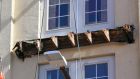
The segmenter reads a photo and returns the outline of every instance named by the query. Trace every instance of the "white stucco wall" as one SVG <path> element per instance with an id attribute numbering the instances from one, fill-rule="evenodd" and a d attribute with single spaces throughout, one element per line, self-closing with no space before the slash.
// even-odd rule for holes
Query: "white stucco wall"
<path id="1" fill-rule="evenodd" d="M 82 51 L 80 52 L 82 57 L 95 57 L 109 55 L 115 54 L 115 65 L 116 69 L 115 73 L 116 79 L 139 79 L 140 76 L 138 75 L 140 74 L 139 67 L 140 65 L 138 59 L 139 61 L 140 56 L 138 55 L 139 47 L 139 33 L 138 14 L 138 0 L 115 0 L 115 26 L 119 26 L 125 24 L 133 24 L 136 26 L 135 33 L 135 38 L 136 42 L 133 44 L 123 44 L 113 43 L 107 44 L 95 45 L 83 47 L 81 49 Z M 15 18 L 19 17 L 20 14 L 20 18 L 16 20 L 14 26 L 13 39 L 14 41 L 13 42 L 21 40 L 33 39 L 37 38 L 38 33 L 39 7 L 39 3 L 34 0 L 14 0 L 16 1 L 15 6 L 15 12 L 14 14 Z M 15 54 L 13 54 L 12 57 L 12 79 L 34 79 L 35 75 L 36 68 L 37 62 L 37 57 L 28 58 L 23 62 L 17 58 Z M 68 59 L 71 59 L 78 58 L 78 52 L 76 48 L 72 48 L 74 49 L 69 49 L 61 50 L 63 55 Z M 42 62 L 46 61 L 44 57 L 42 55 L 40 58 L 40 62 Z"/>
<path id="2" fill-rule="evenodd" d="M 0 57 L 2 57 L 2 64 L 0 64 L 1 65 L 4 67 L 3 70 L 4 76 L 5 74 L 5 79 L 11 79 L 11 72 L 10 74 L 11 70 L 11 67 L 10 69 L 11 65 L 11 61 L 10 57 L 11 59 L 10 48 L 10 40 L 11 26 L 11 8 L 12 10 L 11 6 L 12 8 L 11 2 L 13 1 L 9 0 L 0 0 L 1 5 L 0 3 L 1 9 L 1 18 L 0 33 Z"/>

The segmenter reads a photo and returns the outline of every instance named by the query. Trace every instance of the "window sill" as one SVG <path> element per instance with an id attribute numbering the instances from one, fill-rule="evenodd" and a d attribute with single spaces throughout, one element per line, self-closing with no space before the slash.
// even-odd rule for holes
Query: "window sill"
<path id="1" fill-rule="evenodd" d="M 56 31 L 61 30 L 71 29 L 69 28 L 71 27 L 64 27 L 66 28 L 61 28 L 48 30 L 46 32 Z"/>

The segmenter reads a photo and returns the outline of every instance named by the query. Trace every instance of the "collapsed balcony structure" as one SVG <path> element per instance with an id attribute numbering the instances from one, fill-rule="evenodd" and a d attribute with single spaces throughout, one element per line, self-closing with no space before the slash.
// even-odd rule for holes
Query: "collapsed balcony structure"
<path id="1" fill-rule="evenodd" d="M 77 47 L 78 44 L 77 41 L 78 38 L 80 47 L 83 46 L 99 44 L 105 43 L 116 42 L 123 43 L 127 43 L 129 44 L 134 43 L 135 40 L 134 39 L 133 31 L 134 33 L 134 27 L 135 26 L 126 24 L 120 27 L 118 27 L 114 29 L 106 29 L 97 31 L 93 31 L 89 32 L 88 30 L 88 32 L 75 34 L 76 33 L 71 32 L 64 36 L 55 36 L 48 38 L 37 39 L 22 41 L 17 42 L 12 51 L 14 54 L 15 52 L 18 58 L 23 60 L 28 57 L 30 57 L 34 55 L 37 55 L 39 50 L 39 54 L 44 54 L 42 53 L 46 51 L 57 50 L 69 48 L 72 48 Z"/>

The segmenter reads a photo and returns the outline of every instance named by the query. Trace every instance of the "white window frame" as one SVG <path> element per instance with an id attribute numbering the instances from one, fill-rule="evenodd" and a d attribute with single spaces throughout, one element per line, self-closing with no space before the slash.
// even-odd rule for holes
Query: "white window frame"
<path id="1" fill-rule="evenodd" d="M 97 23 L 89 24 L 85 24 L 85 0 L 78 0 L 78 4 L 79 2 L 78 6 L 79 4 L 78 9 L 79 9 L 78 14 L 79 16 L 77 20 L 78 21 L 78 25 L 77 25 L 79 29 L 80 27 L 79 31 L 81 32 L 85 31 L 84 32 L 88 30 L 89 31 L 95 31 L 105 29 L 110 29 L 115 28 L 115 0 L 107 0 L 107 21 L 109 22 L 101 23 Z M 81 27 L 82 25 L 82 29 Z"/>
<path id="2" fill-rule="evenodd" d="M 107 10 L 108 18 L 107 16 L 108 22 L 102 23 L 90 24 L 86 25 L 85 22 L 85 0 L 70 0 L 70 20 L 69 27 L 57 29 L 48 30 L 48 17 L 49 11 L 48 13 L 49 9 L 49 0 L 43 0 L 42 2 L 41 0 L 40 8 L 41 12 L 40 10 L 40 17 L 41 17 L 43 17 L 42 16 L 43 12 L 43 6 L 45 6 L 44 18 L 43 21 L 44 21 L 43 24 L 43 33 L 41 34 L 43 38 L 54 36 L 62 36 L 68 34 L 68 32 L 76 32 L 75 23 L 75 19 L 77 23 L 76 24 L 78 32 L 78 33 L 82 33 L 88 31 L 95 31 L 105 29 L 110 29 L 114 28 L 115 24 L 115 14 L 114 14 L 115 12 L 114 8 L 115 2 L 114 4 L 115 0 L 108 0 L 107 3 L 107 8 L 108 12 Z M 73 10 L 74 8 L 75 12 L 73 12 Z M 41 21 L 41 19 L 42 18 L 40 18 L 40 20 Z M 40 22 L 40 24 L 42 23 Z"/>
<path id="3" fill-rule="evenodd" d="M 100 57 L 96 58 L 84 59 L 80 60 L 82 61 L 78 60 L 74 61 L 68 63 L 69 73 L 71 77 L 71 79 L 84 79 L 85 77 L 85 71 L 84 71 L 85 69 L 85 65 L 99 64 L 102 63 L 108 63 L 108 79 L 115 79 L 115 61 L 114 56 L 109 56 L 107 57 Z M 56 68 L 49 65 L 42 65 L 40 66 L 39 79 L 47 79 L 46 74 L 47 70 L 51 70 L 58 69 L 60 68 Z"/>
<path id="4" fill-rule="evenodd" d="M 49 0 L 44 0 L 40 2 L 40 23 L 41 25 L 41 22 L 42 18 L 41 20 L 42 15 L 41 14 L 43 14 L 43 8 L 45 9 L 44 12 L 43 27 L 42 32 L 44 33 L 41 34 L 42 38 L 44 38 L 54 36 L 60 36 L 67 35 L 69 31 L 70 32 L 75 32 L 75 31 L 74 16 L 72 10 L 73 12 L 73 8 L 76 10 L 74 11 L 78 10 L 74 8 L 76 8 L 75 4 L 76 6 L 76 3 L 77 5 L 76 0 L 74 0 L 74 2 L 71 1 L 71 0 L 70 1 L 70 18 L 69 16 L 70 20 L 69 27 L 61 28 L 57 29 L 53 29 L 49 30 L 48 27 L 48 19 L 49 11 L 48 13 L 49 9 Z M 46 7 L 43 7 L 44 5 Z M 75 3 L 73 4 L 71 3 Z M 74 5 L 74 7 L 72 6 Z"/>
<path id="5" fill-rule="evenodd" d="M 40 21 L 43 19 L 41 19 L 43 12 L 43 6 L 45 6 L 44 18 L 43 22 L 44 20 L 43 25 L 43 30 L 42 28 L 43 33 L 41 34 L 42 38 L 44 38 L 54 36 L 60 36 L 67 35 L 69 31 L 70 32 L 76 32 L 75 23 L 75 19 L 77 23 L 76 24 L 78 32 L 81 33 L 88 31 L 86 30 L 91 31 L 95 31 L 105 29 L 110 29 L 115 28 L 115 0 L 108 0 L 107 3 L 107 11 L 108 9 L 107 13 L 108 17 L 107 18 L 108 22 L 102 23 L 90 24 L 86 25 L 85 22 L 85 0 L 70 0 L 70 24 L 69 22 L 70 27 L 63 28 L 57 29 L 48 30 L 48 17 L 49 11 L 48 13 L 49 9 L 49 3 L 48 1 L 50 0 L 43 0 L 42 2 L 41 0 L 40 7 Z M 41 23 L 42 22 L 38 23 L 41 24 Z M 73 12 L 74 11 L 76 12 Z"/>

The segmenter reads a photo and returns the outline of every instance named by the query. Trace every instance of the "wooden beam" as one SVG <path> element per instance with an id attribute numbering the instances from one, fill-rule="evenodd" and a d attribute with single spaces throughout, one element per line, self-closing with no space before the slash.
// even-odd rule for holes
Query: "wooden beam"
<path id="1" fill-rule="evenodd" d="M 19 50 L 19 47 L 17 46 L 13 48 L 11 52 L 14 53 L 15 53 L 18 48 Z"/>
<path id="2" fill-rule="evenodd" d="M 86 36 L 89 42 L 92 44 L 92 33 L 91 32 L 87 32 L 83 34 L 87 35 Z"/>
<path id="3" fill-rule="evenodd" d="M 70 32 L 68 33 L 68 37 L 71 42 L 72 46 L 75 46 L 76 45 L 75 40 L 74 33 Z"/>
<path id="4" fill-rule="evenodd" d="M 43 43 L 42 45 L 40 38 L 39 40 L 36 40 L 37 47 L 39 51 L 41 51 L 43 47 Z"/>
<path id="5" fill-rule="evenodd" d="M 52 36 L 54 37 L 51 37 L 51 39 L 55 46 L 56 47 L 58 48 L 58 38 L 56 36 Z"/>
<path id="6" fill-rule="evenodd" d="M 104 33 L 104 34 L 107 41 L 110 42 L 110 39 L 109 30 L 105 29 L 101 31 Z"/>

